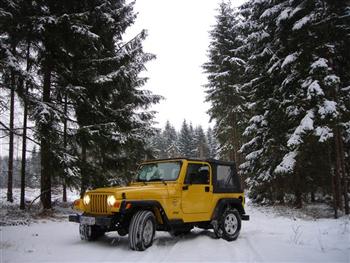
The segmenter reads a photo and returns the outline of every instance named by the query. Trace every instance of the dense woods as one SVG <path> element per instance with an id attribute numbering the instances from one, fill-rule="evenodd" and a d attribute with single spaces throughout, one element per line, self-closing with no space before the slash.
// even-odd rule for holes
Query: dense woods
<path id="1" fill-rule="evenodd" d="M 219 150 L 217 141 L 212 129 L 209 127 L 205 132 L 202 126 L 193 127 L 192 123 L 188 123 L 185 119 L 182 124 L 181 128 L 178 132 L 168 120 L 166 123 L 164 129 L 157 131 L 156 135 L 151 138 L 150 143 L 150 149 L 152 154 L 151 158 L 173 158 L 180 157 L 204 159 L 219 158 L 218 154 Z"/>
<path id="2" fill-rule="evenodd" d="M 348 1 L 302 0 L 284 1 L 259 1 L 251 0 L 234 10 L 229 3 L 223 2 L 218 9 L 217 21 L 211 32 L 211 43 L 209 49 L 209 60 L 202 66 L 209 77 L 206 85 L 207 101 L 212 104 L 209 114 L 217 123 L 216 133 L 219 141 L 222 157 L 236 161 L 239 165 L 241 175 L 245 177 L 251 199 L 261 203 L 277 203 L 292 202 L 298 207 L 302 206 L 303 201 L 313 201 L 331 194 L 334 205 L 336 218 L 338 208 L 349 214 L 348 199 L 348 189 L 350 153 L 350 54 L 347 49 L 350 43 L 350 7 Z"/>
<path id="3" fill-rule="evenodd" d="M 155 58 L 154 54 L 144 53 L 142 43 L 146 36 L 145 30 L 129 40 L 122 39 L 126 29 L 133 23 L 136 17 L 133 11 L 133 4 L 122 1 L 107 0 L 85 1 L 44 1 L 2 0 L 0 6 L 0 17 L 1 113 L 9 111 L 9 123 L 1 122 L 1 129 L 9 138 L 8 175 L 8 185 L 7 200 L 12 202 L 13 168 L 13 136 L 20 136 L 24 137 L 22 149 L 22 200 L 24 201 L 26 146 L 28 140 L 40 146 L 40 176 L 41 202 L 44 208 L 51 208 L 51 188 L 53 180 L 62 182 L 63 186 L 79 186 L 82 194 L 87 188 L 123 182 L 125 176 L 115 176 L 119 173 L 124 175 L 128 167 L 132 167 L 146 152 L 146 140 L 154 134 L 155 130 L 152 126 L 153 113 L 147 109 L 162 98 L 142 88 L 147 79 L 138 75 L 145 69 L 145 63 Z M 14 129 L 14 118 L 19 108 L 23 108 L 23 128 Z M 27 118 L 34 124 L 27 133 Z M 15 107 L 15 96 L 20 102 L 22 107 Z M 6 94 L 10 95 L 9 104 L 7 98 Z"/>
<path id="4" fill-rule="evenodd" d="M 252 201 L 264 204 L 292 204 L 301 208 L 304 202 L 325 201 L 332 202 L 336 218 L 339 210 L 349 213 L 350 135 L 350 54 L 347 49 L 350 45 L 350 1 L 304 0 L 249 0 L 238 8 L 233 8 L 229 2 L 222 2 L 217 11 L 216 24 L 211 28 L 207 62 L 202 65 L 208 80 L 205 85 L 206 99 L 210 104 L 209 115 L 216 125 L 206 131 L 201 126 L 195 127 L 185 119 L 179 132 L 169 121 L 162 130 L 153 127 L 154 112 L 149 107 L 163 99 L 142 88 L 148 79 L 140 76 L 147 62 L 156 56 L 143 51 L 142 42 L 147 35 L 144 30 L 131 39 L 125 39 L 125 31 L 136 19 L 132 3 L 121 0 L 92 0 L 50 1 L 0 0 L 0 113 L 10 118 L 0 120 L 1 139 L 5 138 L 9 146 L 8 157 L 1 156 L 1 187 L 7 187 L 7 200 L 12 202 L 12 186 L 22 186 L 21 208 L 24 208 L 25 185 L 40 187 L 42 207 L 51 208 L 51 185 L 62 186 L 64 201 L 66 187 L 75 186 L 83 193 L 88 188 L 109 185 L 119 185 L 129 181 L 137 163 L 146 158 L 188 157 L 193 158 L 217 158 L 235 161 Z M 15 138 L 21 138 L 21 154 L 14 157 Z M 14 125 L 16 118 L 21 118 L 22 128 Z M 37 147 L 28 149 L 27 142 Z"/>

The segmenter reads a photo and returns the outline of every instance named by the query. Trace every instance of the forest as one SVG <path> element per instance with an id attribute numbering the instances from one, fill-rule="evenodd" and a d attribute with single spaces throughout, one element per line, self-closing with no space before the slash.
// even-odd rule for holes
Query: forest
<path id="1" fill-rule="evenodd" d="M 142 31 L 131 39 L 125 40 L 125 30 L 135 22 L 134 4 L 123 0 L 53 1 L 0 0 L 0 115 L 9 117 L 0 119 L 0 139 L 8 144 L 8 153 L 1 157 L 1 187 L 7 187 L 7 201 L 13 202 L 12 189 L 14 184 L 21 187 L 21 209 L 25 209 L 25 186 L 41 187 L 40 199 L 44 209 L 52 208 L 51 191 L 53 186 L 62 186 L 64 201 L 66 187 L 76 187 L 82 194 L 88 189 L 101 186 L 126 184 L 132 179 L 137 163 L 145 159 L 178 157 L 213 158 L 234 161 L 251 200 L 260 204 L 291 204 L 300 209 L 305 202 L 328 202 L 333 206 L 335 218 L 343 213 L 349 214 L 350 135 L 350 23 L 350 1 L 303 0 L 249 1 L 237 8 L 224 1 L 218 7 L 215 26 L 211 27 L 207 61 L 201 66 L 207 78 L 203 90 L 210 105 L 209 113 L 214 127 L 205 130 L 200 126 L 195 127 L 186 119 L 178 132 L 169 121 L 162 130 L 155 127 L 155 113 L 150 107 L 164 98 L 143 88 L 148 79 L 141 74 L 146 70 L 146 63 L 155 59 L 157 55 L 144 52 L 142 42 L 147 38 L 147 31 Z M 15 138 L 22 142 L 20 158 L 14 158 Z M 18 116 L 22 118 L 20 127 L 15 123 Z M 35 145 L 34 149 L 28 149 L 27 144 Z"/>
<path id="2" fill-rule="evenodd" d="M 317 199 L 332 200 L 336 218 L 338 208 L 349 215 L 350 128 L 350 55 L 348 48 L 350 41 L 350 8 L 349 1 L 296 0 L 290 1 L 255 1 L 251 0 L 234 10 L 229 3 L 223 2 L 220 6 L 216 24 L 211 32 L 211 43 L 209 47 L 209 59 L 202 67 L 209 77 L 206 86 L 207 100 L 212 104 L 209 114 L 217 123 L 215 131 L 223 154 L 228 158 L 235 161 L 240 168 L 240 172 L 246 183 L 250 197 L 257 202 L 267 204 L 282 203 L 291 203 L 300 208 L 304 202 L 313 202 Z"/>

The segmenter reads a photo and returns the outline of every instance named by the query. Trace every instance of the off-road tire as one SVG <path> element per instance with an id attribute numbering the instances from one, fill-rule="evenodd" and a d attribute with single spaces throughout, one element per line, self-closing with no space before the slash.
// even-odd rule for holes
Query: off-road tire
<path id="1" fill-rule="evenodd" d="M 143 251 L 152 245 L 154 236 L 155 235 L 156 225 L 155 217 L 153 212 L 146 210 L 142 210 L 136 212 L 133 216 L 129 228 L 129 245 L 132 250 Z"/>
<path id="2" fill-rule="evenodd" d="M 233 241 L 237 239 L 239 235 L 241 227 L 241 218 L 239 213 L 236 209 L 228 208 L 230 209 L 226 209 L 219 219 L 218 225 L 216 229 L 214 228 L 215 233 L 217 237 L 220 237 L 228 241 Z"/>
<path id="3" fill-rule="evenodd" d="M 98 226 L 94 225 L 93 226 L 80 224 L 79 227 L 79 231 L 81 240 L 83 240 L 92 241 L 97 239 L 105 234 L 105 231 Z"/>

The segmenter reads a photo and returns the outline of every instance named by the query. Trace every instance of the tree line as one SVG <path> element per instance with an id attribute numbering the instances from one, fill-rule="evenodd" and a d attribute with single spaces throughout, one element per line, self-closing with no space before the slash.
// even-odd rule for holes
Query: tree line
<path id="1" fill-rule="evenodd" d="M 79 186 L 82 195 L 87 188 L 123 182 L 128 175 L 125 175 L 146 152 L 147 139 L 155 133 L 152 123 L 154 112 L 148 110 L 151 105 L 157 102 L 162 98 L 142 88 L 147 79 L 139 75 L 145 68 L 145 63 L 156 57 L 143 51 L 142 42 L 146 37 L 146 31 L 141 32 L 129 40 L 125 40 L 125 30 L 135 22 L 136 15 L 133 11 L 133 4 L 122 0 L 72 0 L 66 1 L 42 0 L 2 0 L 0 6 L 0 76 L 1 82 L 0 109 L 2 114 L 8 113 L 10 122 L 6 123 L 1 119 L 1 130 L 8 138 L 9 143 L 7 187 L 7 200 L 12 202 L 14 159 L 14 136 L 22 137 L 21 180 L 21 202 L 20 207 L 24 210 L 24 201 L 26 180 L 27 140 L 40 147 L 40 173 L 41 203 L 45 209 L 51 208 L 51 187 L 53 179 L 62 181 L 64 200 L 66 186 Z M 20 101 L 23 112 L 23 126 L 15 129 L 14 116 L 19 113 L 15 105 L 15 98 Z M 35 125 L 28 130 L 27 120 L 32 121 Z"/>
<path id="2" fill-rule="evenodd" d="M 317 196 L 331 194 L 336 218 L 339 209 L 349 213 L 348 187 L 350 164 L 350 56 L 348 49 L 350 42 L 350 1 L 302 0 L 254 1 L 249 0 L 238 8 L 232 8 L 230 3 L 222 2 L 219 7 L 216 23 L 210 33 L 211 41 L 208 52 L 208 61 L 202 66 L 207 75 L 206 94 L 211 106 L 209 113 L 212 119 L 216 120 L 217 126 L 215 131 L 218 136 L 222 157 L 233 160 L 239 165 L 241 174 L 245 177 L 251 199 L 261 203 L 281 203 L 292 201 L 298 207 L 302 206 L 303 201 L 314 200 Z"/>
<path id="3" fill-rule="evenodd" d="M 178 132 L 171 123 L 167 121 L 164 128 L 158 131 L 150 140 L 150 149 L 152 154 L 151 158 L 159 158 L 163 159 L 180 157 L 205 159 L 214 158 L 218 158 L 219 147 L 214 133 L 210 126 L 205 132 L 201 125 L 194 128 L 192 124 L 184 120 L 182 124 L 181 128 Z"/>

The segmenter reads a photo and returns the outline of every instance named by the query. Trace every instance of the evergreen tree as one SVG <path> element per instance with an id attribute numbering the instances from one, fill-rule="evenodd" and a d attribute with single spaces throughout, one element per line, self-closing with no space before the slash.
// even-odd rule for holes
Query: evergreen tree
<path id="1" fill-rule="evenodd" d="M 214 158 L 212 159 L 218 158 L 218 143 L 214 134 L 214 131 L 209 127 L 207 131 L 206 136 L 208 144 L 208 158 Z"/>
<path id="2" fill-rule="evenodd" d="M 217 135 L 221 146 L 220 150 L 222 158 L 233 160 L 240 165 L 241 161 L 241 156 L 239 152 L 242 142 L 241 136 L 245 110 L 244 105 L 245 100 L 242 90 L 242 83 L 244 76 L 246 61 L 242 47 L 245 43 L 241 33 L 241 18 L 231 7 L 229 2 L 222 2 L 219 6 L 216 24 L 210 33 L 211 41 L 209 48 L 209 61 L 202 66 L 208 75 L 208 84 L 205 86 L 207 95 L 206 100 L 212 104 L 212 106 L 209 111 L 211 118 L 216 120 L 217 126 Z"/>
<path id="3" fill-rule="evenodd" d="M 334 207 L 341 207 L 341 192 L 347 198 L 346 154 L 349 150 L 348 144 L 349 96 L 349 76 L 343 73 L 349 69 L 349 54 L 345 50 L 349 42 L 349 8 L 345 1 L 336 2 L 317 0 L 271 1 L 251 1 L 241 5 L 235 17 L 241 22 L 232 24 L 229 36 L 240 36 L 241 43 L 231 49 L 238 52 L 233 54 L 220 54 L 218 59 L 229 60 L 230 56 L 235 59 L 239 53 L 244 61 L 244 77 L 226 81 L 240 86 L 239 94 L 245 98 L 239 103 L 232 99 L 225 105 L 211 98 L 212 106 L 211 111 L 221 112 L 230 107 L 242 106 L 244 135 L 246 141 L 241 148 L 246 160 L 240 167 L 247 180 L 251 196 L 256 201 L 268 200 L 284 202 L 285 193 L 294 193 L 296 205 L 300 207 L 306 194 L 311 193 L 311 198 L 320 186 L 327 193 L 333 184 Z M 227 121 L 218 123 L 217 133 L 219 138 L 222 134 L 231 128 L 231 124 Z M 212 86 L 211 95 L 221 91 L 220 86 Z M 233 67 L 226 70 L 225 77 L 238 70 Z M 234 147 L 233 142 L 229 140 L 228 144 Z M 341 179 L 345 183 L 341 190 Z M 213 78 L 219 75 L 212 74 Z"/>
<path id="4" fill-rule="evenodd" d="M 193 133 L 193 127 L 191 130 L 192 125 L 188 125 L 186 121 L 187 120 L 184 120 L 178 137 L 178 146 L 181 156 L 188 158 L 190 158 L 194 156 L 195 155 L 195 151 Z"/>
<path id="5" fill-rule="evenodd" d="M 208 144 L 207 139 L 203 130 L 202 126 L 197 126 L 194 131 L 194 140 L 196 145 L 195 148 L 195 156 L 198 158 L 204 159 L 209 157 L 209 148 Z"/>
<path id="6" fill-rule="evenodd" d="M 9 89 L 12 76 L 16 76 L 16 83 L 30 83 L 32 90 L 26 94 L 30 118 L 35 119 L 35 136 L 40 141 L 41 169 L 41 198 L 44 208 L 51 208 L 51 184 L 59 181 L 62 173 L 67 184 L 76 184 L 76 178 L 82 174 L 82 193 L 86 188 L 114 182 L 118 173 L 126 176 L 124 182 L 129 180 L 126 174 L 118 171 L 126 171 L 145 155 L 147 139 L 153 134 L 152 121 L 154 113 L 148 110 L 150 105 L 159 101 L 160 98 L 141 88 L 147 79 L 138 77 L 146 62 L 155 56 L 142 51 L 142 42 L 147 34 L 143 31 L 128 42 L 123 42 L 122 37 L 127 27 L 133 23 L 136 17 L 133 11 L 133 3 L 126 4 L 125 1 L 100 0 L 92 1 L 19 1 L 5 1 L 0 10 L 1 28 L 1 76 Z M 29 75 L 22 67 L 24 44 L 29 43 L 29 35 L 35 55 L 35 62 Z"/>
<path id="7" fill-rule="evenodd" d="M 167 153 L 167 156 L 168 158 L 173 157 L 169 152 L 169 148 L 175 146 L 178 138 L 177 133 L 175 129 L 170 123 L 171 122 L 167 121 L 163 133 L 162 131 L 162 135 L 164 142 L 164 146 Z"/>

